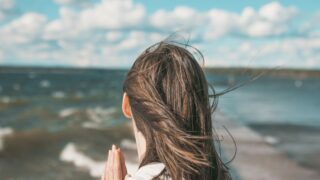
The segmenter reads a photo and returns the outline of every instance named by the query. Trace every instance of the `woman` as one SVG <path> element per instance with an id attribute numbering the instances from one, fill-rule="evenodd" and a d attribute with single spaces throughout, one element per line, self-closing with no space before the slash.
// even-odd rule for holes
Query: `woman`
<path id="1" fill-rule="evenodd" d="M 202 69 L 193 55 L 187 49 L 191 46 L 183 46 L 179 44 L 165 41 L 163 41 L 146 49 L 137 59 L 128 73 L 124 82 L 123 89 L 123 96 L 122 109 L 124 114 L 127 118 L 131 119 L 137 144 L 140 165 L 138 170 L 135 174 L 131 176 L 127 174 L 123 155 L 119 149 L 113 146 L 109 153 L 106 168 L 102 179 L 114 180 L 123 179 L 145 180 L 149 179 L 198 180 L 204 180 L 208 179 L 212 180 L 231 179 L 229 175 L 228 169 L 221 160 L 215 148 L 212 121 L 211 116 L 216 106 L 215 98 L 210 105 L 208 84 Z M 195 50 L 202 56 L 198 49 L 192 48 Z"/>

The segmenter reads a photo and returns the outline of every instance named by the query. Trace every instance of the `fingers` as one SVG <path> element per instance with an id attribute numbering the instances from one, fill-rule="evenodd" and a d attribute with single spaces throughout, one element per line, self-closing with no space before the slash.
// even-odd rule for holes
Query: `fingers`
<path id="1" fill-rule="evenodd" d="M 122 180 L 122 178 L 123 180 L 122 175 L 121 160 L 119 150 L 117 149 L 115 150 L 114 151 L 114 174 L 113 172 L 114 176 L 114 179 L 117 180 Z"/>
<path id="2" fill-rule="evenodd" d="M 121 164 L 122 174 L 123 178 L 127 175 L 127 171 L 125 163 L 125 160 L 122 152 L 119 147 L 120 158 L 121 160 Z"/>
<path id="3" fill-rule="evenodd" d="M 103 171 L 101 178 L 101 180 L 106 180 L 105 177 L 105 173 L 107 172 Z"/>
<path id="4" fill-rule="evenodd" d="M 110 169 L 112 165 L 111 162 L 112 154 L 110 150 L 108 150 L 108 158 L 106 166 L 105 175 L 105 180 L 113 180 L 109 178 L 109 173 L 112 171 Z"/>
<path id="5" fill-rule="evenodd" d="M 108 174 L 108 180 L 114 180 L 113 173 L 114 162 L 114 158 L 113 154 L 114 156 L 113 150 L 114 149 L 110 150 L 109 149 L 110 155 L 110 159 L 109 163 L 108 167 L 109 165 Z"/>
<path id="6" fill-rule="evenodd" d="M 123 180 L 125 177 L 127 173 L 127 169 L 126 169 L 124 157 L 120 149 L 113 145 L 111 150 L 108 151 L 108 156 L 106 166 L 103 174 L 101 178 L 101 180 Z"/>
<path id="7" fill-rule="evenodd" d="M 107 162 L 105 163 L 104 170 L 101 177 L 101 180 L 107 180 L 106 175 L 107 173 L 108 175 L 108 166 L 109 158 L 109 154 L 108 152 L 107 158 Z"/>

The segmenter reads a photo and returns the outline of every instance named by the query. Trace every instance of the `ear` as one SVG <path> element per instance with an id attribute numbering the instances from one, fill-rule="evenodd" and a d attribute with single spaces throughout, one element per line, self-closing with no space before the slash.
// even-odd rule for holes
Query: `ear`
<path id="1" fill-rule="evenodd" d="M 129 99 L 127 94 L 126 91 L 123 95 L 122 105 L 122 109 L 123 113 L 126 118 L 131 118 L 132 116 L 131 108 L 129 103 Z"/>

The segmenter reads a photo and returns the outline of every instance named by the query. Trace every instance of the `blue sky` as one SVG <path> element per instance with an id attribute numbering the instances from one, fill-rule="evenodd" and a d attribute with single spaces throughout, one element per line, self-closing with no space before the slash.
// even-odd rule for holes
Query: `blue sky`
<path id="1" fill-rule="evenodd" d="M 185 41 L 181 37 L 190 38 L 190 43 L 201 51 L 205 57 L 205 67 L 272 67 L 320 69 L 320 1 L 316 0 L 301 1 L 295 0 L 270 1 L 266 0 L 242 0 L 237 2 L 230 0 L 205 0 L 199 1 L 183 0 L 32 0 L 0 0 L 0 65 L 29 66 L 58 66 L 124 68 L 130 67 L 141 51 L 150 45 L 163 39 L 174 32 L 179 32 L 180 37 L 176 37 L 176 41 Z"/>

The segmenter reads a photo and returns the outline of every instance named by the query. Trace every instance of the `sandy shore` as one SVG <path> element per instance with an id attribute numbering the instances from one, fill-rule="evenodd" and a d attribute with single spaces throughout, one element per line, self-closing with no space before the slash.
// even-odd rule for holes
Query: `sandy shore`
<path id="1" fill-rule="evenodd" d="M 236 141 L 237 145 L 237 155 L 233 162 L 231 163 L 232 169 L 235 169 L 236 179 L 251 180 L 316 180 L 320 179 L 320 174 L 317 172 L 301 166 L 294 161 L 288 158 L 286 154 L 282 153 L 267 143 L 266 139 L 246 126 L 240 125 L 232 121 L 218 111 L 215 115 L 216 124 L 218 124 L 217 133 L 223 137 L 222 146 L 223 151 L 227 157 L 232 157 L 235 151 L 234 143 L 225 130 L 221 126 L 221 124 L 225 125 L 232 134 Z"/>

